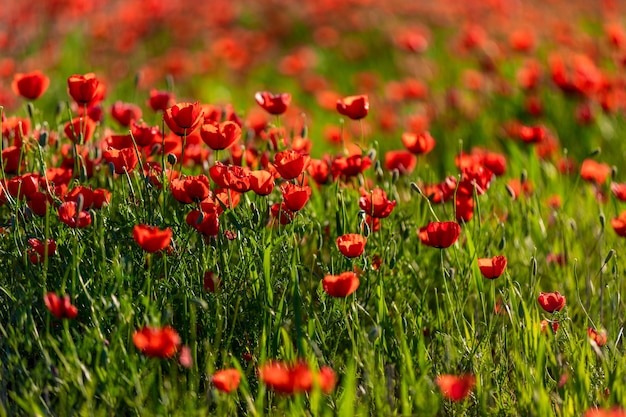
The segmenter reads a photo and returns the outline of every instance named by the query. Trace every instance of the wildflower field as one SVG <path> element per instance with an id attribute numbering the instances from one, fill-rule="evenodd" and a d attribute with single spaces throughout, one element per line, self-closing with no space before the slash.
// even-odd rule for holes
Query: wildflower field
<path id="1" fill-rule="evenodd" d="M 626 156 L 626 3 L 616 0 L 453 0 L 431 1 L 391 0 L 212 0 L 205 2 L 141 0 L 46 0 L 3 4 L 0 19 L 0 416 L 284 416 L 626 416 L 625 304 Z"/>

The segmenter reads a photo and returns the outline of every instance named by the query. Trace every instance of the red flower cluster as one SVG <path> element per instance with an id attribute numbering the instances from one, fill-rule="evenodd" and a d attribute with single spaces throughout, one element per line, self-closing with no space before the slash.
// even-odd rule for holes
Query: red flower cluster
<path id="1" fill-rule="evenodd" d="M 138 245 L 146 252 L 151 253 L 157 252 L 169 247 L 172 236 L 172 231 L 169 227 L 162 230 L 154 226 L 144 225 L 136 225 L 133 229 L 133 238 Z"/>
<path id="2" fill-rule="evenodd" d="M 50 292 L 44 296 L 44 302 L 46 306 L 53 316 L 59 319 L 74 319 L 78 313 L 78 308 L 71 303 L 69 295 L 66 295 L 62 298 L 54 293 Z"/>
<path id="3" fill-rule="evenodd" d="M 567 299 L 558 292 L 548 293 L 541 292 L 538 298 L 539 305 L 548 313 L 553 313 L 559 311 L 564 308 Z"/>
<path id="4" fill-rule="evenodd" d="M 326 275 L 322 281 L 324 291 L 330 296 L 340 298 L 344 298 L 355 292 L 358 288 L 360 284 L 358 276 L 353 272 L 348 271 L 337 275 Z"/>
<path id="5" fill-rule="evenodd" d="M 488 279 L 494 279 L 499 277 L 503 272 L 506 267 L 507 263 L 506 257 L 502 256 L 495 256 L 491 258 L 478 258 L 477 260 L 479 268 L 483 276 Z"/>
<path id="6" fill-rule="evenodd" d="M 181 344 L 180 337 L 174 328 L 167 326 L 158 328 L 146 326 L 133 333 L 133 342 L 140 351 L 147 356 L 157 358 L 169 358 L 175 355 Z"/>
<path id="7" fill-rule="evenodd" d="M 291 365 L 283 362 L 273 361 L 262 366 L 258 369 L 259 375 L 259 379 L 272 390 L 282 394 L 291 395 L 303 392 L 310 392 L 314 386 L 319 386 L 322 391 L 327 394 L 333 391 L 336 381 L 336 377 L 334 371 L 330 368 L 326 366 L 322 367 L 319 372 L 313 372 L 306 363 L 301 362 Z"/>
<path id="8" fill-rule="evenodd" d="M 467 374 L 458 376 L 454 375 L 446 374 L 437 376 L 436 382 L 445 398 L 452 401 L 462 401 L 468 396 L 474 387 L 477 379 L 472 375 Z"/>

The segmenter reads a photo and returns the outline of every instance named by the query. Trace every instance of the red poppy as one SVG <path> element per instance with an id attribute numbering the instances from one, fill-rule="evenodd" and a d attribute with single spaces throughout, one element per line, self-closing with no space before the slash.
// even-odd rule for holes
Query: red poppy
<path id="1" fill-rule="evenodd" d="M 16 173 L 20 162 L 21 147 L 14 146 L 10 146 L 2 150 L 1 156 L 3 161 L 5 173 Z"/>
<path id="2" fill-rule="evenodd" d="M 100 209 L 104 206 L 109 204 L 111 200 L 112 193 L 106 189 L 101 188 L 93 191 L 93 208 Z"/>
<path id="3" fill-rule="evenodd" d="M 219 288 L 221 284 L 221 280 L 211 271 L 206 271 L 203 278 L 203 284 L 204 290 L 212 293 L 216 292 Z"/>
<path id="4" fill-rule="evenodd" d="M 94 197 L 94 193 L 92 189 L 84 186 L 79 185 L 70 190 L 63 195 L 63 200 L 67 202 L 71 201 L 75 202 L 81 206 L 84 211 L 92 207 Z"/>
<path id="5" fill-rule="evenodd" d="M 250 172 L 249 177 L 250 183 L 250 187 L 256 194 L 261 196 L 268 195 L 273 191 L 274 187 L 274 175 L 266 170 L 256 170 Z"/>
<path id="6" fill-rule="evenodd" d="M 296 213 L 293 212 L 287 208 L 284 202 L 282 203 L 276 203 L 270 207 L 270 212 L 271 216 L 275 219 L 279 219 L 280 224 L 283 225 L 289 224 L 294 218 Z"/>
<path id="7" fill-rule="evenodd" d="M 203 122 L 203 112 L 202 107 L 199 102 L 192 103 L 185 102 L 176 104 L 165 111 L 163 115 L 164 121 L 173 133 L 179 136 L 189 135 Z"/>
<path id="8" fill-rule="evenodd" d="M 193 202 L 197 202 L 205 200 L 209 196 L 210 190 L 210 183 L 208 177 L 202 174 L 197 176 L 188 176 L 183 179 L 176 178 L 171 180 L 170 187 L 173 197 L 178 201 L 185 204 L 189 204 Z"/>
<path id="9" fill-rule="evenodd" d="M 38 191 L 39 187 L 39 176 L 34 174 L 25 174 L 10 179 L 6 184 L 9 194 L 13 197 L 17 199 L 23 199 L 30 200 L 34 194 Z"/>
<path id="10" fill-rule="evenodd" d="M 401 174 L 408 174 L 412 173 L 415 168 L 417 162 L 417 158 L 409 151 L 400 150 L 398 151 L 390 151 L 385 154 L 385 168 L 390 171 L 397 170 Z"/>
<path id="11" fill-rule="evenodd" d="M 327 159 L 311 159 L 309 166 L 308 171 L 310 175 L 317 184 L 322 185 L 328 183 L 330 179 L 330 167 L 329 163 Z"/>
<path id="12" fill-rule="evenodd" d="M 98 92 L 99 82 L 94 73 L 88 73 L 84 75 L 73 75 L 68 78 L 68 88 L 69 94 L 78 104 L 88 104 L 95 98 Z"/>
<path id="13" fill-rule="evenodd" d="M 241 130 L 240 126 L 233 122 L 229 121 L 226 121 L 221 123 L 213 122 L 202 125 L 200 132 L 203 142 L 209 146 L 212 150 L 220 150 L 227 149 L 241 137 Z"/>
<path id="14" fill-rule="evenodd" d="M 429 132 L 425 131 L 424 132 L 418 133 L 407 132 L 403 133 L 401 138 L 404 145 L 410 152 L 416 155 L 424 155 L 429 153 L 435 147 L 436 143 L 434 139 Z"/>
<path id="15" fill-rule="evenodd" d="M 376 188 L 368 192 L 363 191 L 359 200 L 359 207 L 369 215 L 375 218 L 385 218 L 390 215 L 396 205 L 396 201 L 391 201 L 387 199 L 387 194 L 381 188 Z"/>
<path id="16" fill-rule="evenodd" d="M 133 229 L 133 238 L 138 245 L 146 252 L 151 253 L 157 252 L 167 248 L 170 244 L 172 236 L 172 231 L 169 227 L 162 230 L 154 226 L 145 225 L 141 224 L 142 225 L 135 225 Z"/>
<path id="17" fill-rule="evenodd" d="M 354 96 L 350 96 L 337 100 L 336 107 L 337 111 L 341 114 L 350 118 L 350 119 L 357 120 L 361 119 L 367 116 L 369 109 L 369 101 L 367 95 L 358 95 Z"/>
<path id="18" fill-rule="evenodd" d="M 436 184 L 424 185 L 421 188 L 423 193 L 428 199 L 434 203 L 444 203 L 452 199 L 457 188 L 457 178 L 454 176 L 449 176 L 440 183 Z"/>
<path id="19" fill-rule="evenodd" d="M 331 170 L 334 179 L 340 176 L 340 175 L 346 178 L 352 177 L 358 175 L 371 166 L 372 162 L 368 156 L 363 156 L 360 154 L 356 154 L 348 157 L 338 157 L 333 160 Z"/>
<path id="20" fill-rule="evenodd" d="M 88 211 L 82 211 L 78 212 L 78 206 L 76 202 L 72 201 L 67 201 L 60 205 L 58 209 L 58 217 L 60 221 L 73 228 L 84 228 L 88 226 L 91 222 L 91 217 Z"/>
<path id="21" fill-rule="evenodd" d="M 507 264 L 507 260 L 505 256 L 495 256 L 491 258 L 478 258 L 477 260 L 479 268 L 483 276 L 488 279 L 493 279 L 497 278 L 501 276 Z"/>
<path id="22" fill-rule="evenodd" d="M 65 125 L 64 130 L 66 137 L 76 144 L 82 144 L 89 141 L 92 138 L 96 128 L 96 122 L 89 117 L 83 118 L 84 117 L 79 117 L 73 119 Z"/>
<path id="23" fill-rule="evenodd" d="M 433 247 L 442 249 L 443 248 L 447 248 L 456 242 L 460 234 L 461 229 L 458 223 L 451 221 L 445 222 L 432 222 L 427 225 L 425 231 L 427 238 L 427 244 L 422 240 L 425 244 Z"/>
<path id="24" fill-rule="evenodd" d="M 192 227 L 201 234 L 206 237 L 213 236 L 217 236 L 219 232 L 219 218 L 217 210 L 205 211 L 193 210 L 186 215 L 186 223 Z"/>
<path id="25" fill-rule="evenodd" d="M 580 170 L 580 174 L 582 179 L 586 181 L 594 183 L 598 185 L 604 184 L 606 180 L 611 173 L 611 167 L 607 164 L 603 163 L 599 163 L 592 159 L 585 159 L 582 164 Z"/>
<path id="26" fill-rule="evenodd" d="M 314 385 L 318 384 L 324 393 L 330 393 L 335 386 L 336 380 L 334 371 L 328 367 L 322 367 L 318 373 L 313 373 L 307 364 L 300 362 L 294 365 L 291 365 L 284 362 L 273 361 L 265 364 L 258 369 L 259 375 L 259 379 L 272 390 L 276 392 L 289 395 L 301 392 L 307 392 L 311 391 Z"/>
<path id="27" fill-rule="evenodd" d="M 40 71 L 36 70 L 25 74 L 19 73 L 15 74 L 12 84 L 12 88 L 15 93 L 29 100 L 37 100 L 48 88 L 50 83 L 50 79 Z"/>
<path id="28" fill-rule="evenodd" d="M 626 410 L 622 409 L 617 406 L 612 407 L 614 408 L 606 408 L 602 409 L 598 408 L 592 408 L 586 411 L 583 417 L 626 417 Z"/>
<path id="29" fill-rule="evenodd" d="M 48 239 L 45 243 L 36 238 L 32 238 L 27 241 L 31 247 L 29 251 L 29 259 L 31 263 L 36 264 L 44 261 L 46 257 L 50 257 L 56 253 L 56 243 L 54 239 Z"/>
<path id="30" fill-rule="evenodd" d="M 126 172 L 132 172 L 138 163 L 137 153 L 134 148 L 114 149 L 116 148 L 109 147 L 103 154 L 104 159 L 113 166 L 113 169 L 116 174 L 123 174 Z"/>
<path id="31" fill-rule="evenodd" d="M 441 375 L 437 376 L 436 381 L 444 397 L 452 401 L 460 401 L 466 398 L 472 390 L 475 384 L 476 380 L 474 376 L 469 374 L 459 376 L 455 375 Z"/>
<path id="32" fill-rule="evenodd" d="M 455 217 L 458 222 L 469 222 L 473 217 L 474 209 L 474 205 L 475 205 L 473 196 L 469 196 L 458 194 L 455 203 Z"/>
<path id="33" fill-rule="evenodd" d="M 311 187 L 305 185 L 305 186 L 296 185 L 291 183 L 285 183 L 280 187 L 283 196 L 284 204 L 286 208 L 293 212 L 301 210 L 305 206 L 309 199 L 311 195 Z"/>
<path id="34" fill-rule="evenodd" d="M 121 125 L 125 127 L 130 127 L 131 123 L 138 120 L 142 118 L 142 112 L 140 107 L 134 104 L 121 102 L 122 101 L 116 101 L 112 106 L 111 110 L 111 114 L 114 119 Z"/>
<path id="35" fill-rule="evenodd" d="M 18 147 L 22 147 L 22 139 L 28 137 L 30 132 L 31 124 L 29 118 L 15 117 L 10 117 L 2 120 L 2 137 L 6 138 L 10 142 L 14 145 Z"/>
<path id="36" fill-rule="evenodd" d="M 603 329 L 599 331 L 599 332 L 590 327 L 589 327 L 587 331 L 589 339 L 593 341 L 600 347 L 604 346 L 607 342 L 607 338 L 608 339 L 606 330 Z"/>
<path id="37" fill-rule="evenodd" d="M 336 243 L 339 250 L 343 255 L 349 258 L 354 258 L 362 255 L 367 241 L 367 238 L 359 234 L 347 234 L 340 236 L 336 239 Z"/>
<path id="38" fill-rule="evenodd" d="M 170 358 L 177 352 L 181 344 L 180 336 L 173 327 L 168 326 L 157 328 L 145 326 L 141 329 L 133 333 L 133 341 L 136 347 L 145 355 L 149 357 L 160 358 Z"/>
<path id="39" fill-rule="evenodd" d="M 626 211 L 622 211 L 618 217 L 616 218 L 611 219 L 611 224 L 613 228 L 617 235 L 622 237 L 626 237 Z"/>
<path id="40" fill-rule="evenodd" d="M 250 170 L 246 167 L 242 167 L 234 165 L 229 165 L 226 172 L 224 176 L 224 183 L 226 187 L 240 193 L 243 193 L 249 191 L 251 187 L 250 182 Z"/>
<path id="41" fill-rule="evenodd" d="M 166 91 L 161 91 L 153 89 L 150 92 L 150 96 L 148 102 L 148 104 L 152 110 L 157 111 L 161 111 L 165 112 L 169 108 L 175 104 L 175 98 L 173 93 Z"/>
<path id="42" fill-rule="evenodd" d="M 220 391 L 225 393 L 229 393 L 237 389 L 239 385 L 241 378 L 240 372 L 237 369 L 231 368 L 217 371 L 212 377 L 212 381 L 215 387 Z"/>
<path id="43" fill-rule="evenodd" d="M 135 121 L 131 124 L 131 130 L 132 136 L 139 147 L 149 146 L 161 141 L 161 133 L 159 127 L 155 126 L 150 126 L 143 122 L 139 123 Z"/>
<path id="44" fill-rule="evenodd" d="M 552 329 L 553 333 L 556 333 L 559 327 L 559 322 L 557 321 L 550 321 L 543 319 L 540 324 L 540 329 L 542 334 L 548 334 L 548 330 L 549 326 Z"/>
<path id="45" fill-rule="evenodd" d="M 530 144 L 534 144 L 539 143 L 543 141 L 547 134 L 547 130 L 542 126 L 523 126 L 519 126 L 518 135 L 521 140 L 525 143 Z"/>
<path id="46" fill-rule="evenodd" d="M 355 292 L 358 288 L 360 284 L 358 276 L 353 272 L 348 271 L 340 274 L 341 275 L 328 275 L 323 278 L 322 282 L 324 291 L 329 295 L 333 297 L 337 297 L 341 298 L 346 297 Z"/>
<path id="47" fill-rule="evenodd" d="M 48 292 L 44 297 L 44 302 L 46 306 L 53 316 L 59 319 L 73 319 L 78 315 L 78 310 L 76 306 L 72 305 L 70 299 L 69 295 L 66 295 L 62 298 L 51 292 Z"/>
<path id="48" fill-rule="evenodd" d="M 546 312 L 551 313 L 562 310 L 566 303 L 566 298 L 558 292 L 548 293 L 541 292 L 538 298 L 538 301 L 540 305 Z"/>
<path id="49" fill-rule="evenodd" d="M 279 174 L 286 180 L 293 179 L 301 175 L 303 171 L 307 168 L 310 160 L 310 156 L 301 154 L 291 150 L 284 150 L 286 151 L 279 152 L 275 155 L 274 162 L 275 167 Z"/>
<path id="50" fill-rule="evenodd" d="M 613 194 L 618 200 L 622 201 L 626 201 L 626 183 L 618 183 L 612 182 L 610 186 L 611 190 Z"/>
<path id="51" fill-rule="evenodd" d="M 275 94 L 265 91 L 255 93 L 255 100 L 259 106 L 260 106 L 269 113 L 273 115 L 279 115 L 284 113 L 287 109 L 291 101 L 291 95 L 287 93 Z"/>

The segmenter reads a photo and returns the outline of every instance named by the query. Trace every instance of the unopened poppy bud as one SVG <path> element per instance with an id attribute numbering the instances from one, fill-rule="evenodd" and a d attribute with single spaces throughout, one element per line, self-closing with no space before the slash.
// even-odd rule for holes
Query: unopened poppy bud
<path id="1" fill-rule="evenodd" d="M 30 119 L 33 119 L 34 110 L 34 106 L 32 102 L 28 101 L 26 105 L 28 115 Z"/>
<path id="2" fill-rule="evenodd" d="M 55 119 L 58 119 L 61 115 L 65 107 L 64 102 L 61 102 L 61 101 L 57 103 L 55 110 Z"/>
<path id="3" fill-rule="evenodd" d="M 394 169 L 392 172 L 392 184 L 394 184 L 398 181 L 399 177 L 399 171 L 398 169 Z"/>
<path id="4" fill-rule="evenodd" d="M 79 157 L 80 161 L 81 161 L 80 166 L 80 179 L 81 183 L 85 183 L 88 179 L 87 167 L 86 166 L 84 159 L 81 157 Z"/>
<path id="5" fill-rule="evenodd" d="M 359 221 L 363 222 L 365 220 L 367 213 L 363 210 L 359 210 L 358 214 L 357 212 L 357 216 L 359 220 Z"/>
<path id="6" fill-rule="evenodd" d="M 532 257 L 531 260 L 532 271 L 532 275 L 534 278 L 537 274 L 537 261 L 535 257 Z"/>
<path id="7" fill-rule="evenodd" d="M 373 149 L 372 147 L 368 153 L 368 155 L 367 155 L 371 160 L 375 160 L 377 155 L 376 149 Z"/>
<path id="8" fill-rule="evenodd" d="M 161 149 L 161 144 L 153 144 L 150 150 L 150 155 L 155 155 L 159 153 L 160 153 Z"/>
<path id="9" fill-rule="evenodd" d="M 601 228 L 604 229 L 605 227 L 606 219 L 604 213 L 601 212 L 599 216 L 599 220 L 601 225 Z"/>
<path id="10" fill-rule="evenodd" d="M 308 134 L 308 128 L 307 126 L 303 126 L 301 130 L 300 136 L 303 138 L 307 138 Z"/>
<path id="11" fill-rule="evenodd" d="M 593 157 L 599 155 L 601 152 L 601 148 L 597 147 L 599 148 L 594 149 L 589 155 L 589 157 Z"/>
<path id="12" fill-rule="evenodd" d="M 38 140 L 39 144 L 41 147 L 45 147 L 47 144 L 49 135 L 47 131 L 42 131 L 39 136 Z"/>
<path id="13" fill-rule="evenodd" d="M 522 185 L 526 183 L 528 175 L 526 170 L 522 170 L 520 178 L 520 181 Z"/>
<path id="14" fill-rule="evenodd" d="M 363 234 L 365 237 L 369 237 L 371 230 L 369 224 L 367 222 L 363 222 Z"/>
<path id="15" fill-rule="evenodd" d="M 498 245 L 499 250 L 502 251 L 506 246 L 506 240 L 505 236 L 503 236 L 500 241 Z"/>
<path id="16" fill-rule="evenodd" d="M 396 261 L 396 256 L 394 255 L 390 260 L 389 264 L 389 268 L 392 269 L 395 267 Z"/>
<path id="17" fill-rule="evenodd" d="M 615 179 L 618 172 L 618 169 L 614 164 L 611 168 L 611 178 L 614 179 Z"/>
<path id="18" fill-rule="evenodd" d="M 578 230 L 577 229 L 577 226 L 575 220 L 571 219 L 570 220 L 570 228 L 574 231 Z"/>
<path id="19" fill-rule="evenodd" d="M 84 204 L 84 196 L 82 193 L 77 195 L 77 213 L 80 213 L 82 210 L 83 212 Z"/>
<path id="20" fill-rule="evenodd" d="M 612 248 L 607 255 L 604 261 L 604 265 L 608 264 L 608 263 L 613 256 L 614 256 L 615 252 L 614 248 L 613 250 Z"/>
<path id="21" fill-rule="evenodd" d="M 413 190 L 414 191 L 421 195 L 423 195 L 423 193 L 421 189 L 415 182 L 411 182 L 410 185 Z"/>
<path id="22" fill-rule="evenodd" d="M 134 85 L 136 89 L 141 80 L 141 72 L 137 71 L 134 78 Z"/>
<path id="23" fill-rule="evenodd" d="M 507 184 L 505 186 L 508 193 L 512 199 L 515 199 L 516 197 L 515 191 Z"/>
<path id="24" fill-rule="evenodd" d="M 167 157 L 168 163 L 172 166 L 176 165 L 177 161 L 177 156 L 171 153 L 167 155 Z"/>

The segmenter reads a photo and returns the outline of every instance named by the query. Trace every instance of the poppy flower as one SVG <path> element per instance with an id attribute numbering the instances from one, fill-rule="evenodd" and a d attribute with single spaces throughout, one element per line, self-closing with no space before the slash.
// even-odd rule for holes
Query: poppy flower
<path id="1" fill-rule="evenodd" d="M 324 159 L 311 159 L 308 169 L 309 174 L 318 185 L 322 185 L 328 183 L 330 180 L 330 166 L 328 160 Z"/>
<path id="2" fill-rule="evenodd" d="M 553 313 L 562 309 L 563 309 L 566 303 L 566 298 L 558 292 L 548 293 L 541 292 L 538 298 L 539 305 L 548 313 Z"/>
<path id="3" fill-rule="evenodd" d="M 339 250 L 343 255 L 349 258 L 354 258 L 360 256 L 364 251 L 365 246 L 367 241 L 367 238 L 359 234 L 347 234 L 340 236 L 336 239 L 336 243 Z"/>
<path id="4" fill-rule="evenodd" d="M 626 237 L 626 211 L 622 211 L 618 217 L 616 218 L 611 219 L 611 225 L 618 236 L 622 237 Z"/>
<path id="5" fill-rule="evenodd" d="M 201 234 L 206 237 L 213 236 L 217 236 L 219 232 L 219 219 L 218 212 L 214 210 L 207 211 L 192 210 L 186 217 L 186 223 L 192 227 Z"/>
<path id="6" fill-rule="evenodd" d="M 220 391 L 225 393 L 229 393 L 237 389 L 239 385 L 241 378 L 241 374 L 237 369 L 231 368 L 217 371 L 212 377 L 212 381 L 215 387 Z"/>
<path id="7" fill-rule="evenodd" d="M 625 410 L 616 406 L 612 408 L 602 408 L 604 409 L 596 408 L 592 408 L 586 411 L 583 417 L 626 417 L 626 410 Z"/>
<path id="8" fill-rule="evenodd" d="M 279 174 L 286 180 L 293 179 L 301 175 L 303 171 L 307 168 L 310 161 L 310 156 L 298 153 L 292 150 L 286 150 L 277 153 L 274 158 L 274 165 Z"/>
<path id="9" fill-rule="evenodd" d="M 589 327 L 587 331 L 589 339 L 593 341 L 600 347 L 604 346 L 607 342 L 607 334 L 606 330 L 603 329 L 599 331 L 599 332 L 590 327 Z"/>
<path id="10" fill-rule="evenodd" d="M 172 132 L 178 136 L 190 135 L 200 125 L 203 120 L 203 112 L 202 107 L 199 102 L 192 103 L 182 102 L 175 105 L 169 108 L 164 112 L 163 117 L 165 122 Z"/>
<path id="11" fill-rule="evenodd" d="M 586 181 L 594 183 L 598 185 L 604 184 L 606 180 L 611 173 L 611 168 L 608 164 L 604 163 L 599 163 L 592 159 L 585 159 L 582 164 L 580 170 L 580 174 L 582 179 Z"/>
<path id="12" fill-rule="evenodd" d="M 84 186 L 79 185 L 66 192 L 63 196 L 63 200 L 67 202 L 72 201 L 82 205 L 82 209 L 86 210 L 92 207 L 94 197 L 94 193 L 92 189 Z"/>
<path id="13" fill-rule="evenodd" d="M 94 73 L 88 73 L 84 75 L 73 75 L 68 78 L 68 91 L 73 100 L 80 104 L 88 104 L 95 98 L 98 92 L 99 82 Z"/>
<path id="14" fill-rule="evenodd" d="M 173 93 L 166 91 L 160 91 L 155 89 L 151 89 L 148 104 L 152 110 L 157 111 L 161 111 L 165 112 L 169 108 L 175 104 L 175 98 Z"/>
<path id="15" fill-rule="evenodd" d="M 458 222 L 469 222 L 473 218 L 474 208 L 474 197 L 458 194 L 455 203 L 455 217 Z"/>
<path id="16" fill-rule="evenodd" d="M 340 176 L 345 178 L 354 177 L 361 173 L 372 165 L 371 159 L 367 156 L 363 156 L 360 154 L 356 154 L 348 157 L 338 157 L 333 160 L 331 170 L 334 179 Z"/>
<path id="17" fill-rule="evenodd" d="M 233 165 L 229 165 L 224 176 L 224 183 L 227 189 L 231 189 L 239 193 L 243 193 L 249 191 L 251 186 L 250 183 L 250 173 L 249 168 Z"/>
<path id="18" fill-rule="evenodd" d="M 457 376 L 458 375 L 441 375 L 437 376 L 436 381 L 444 397 L 452 401 L 460 401 L 466 398 L 472 390 L 475 384 L 476 380 L 474 376 L 469 374 Z"/>
<path id="19" fill-rule="evenodd" d="M 130 127 L 131 123 L 138 120 L 142 118 L 142 112 L 140 107 L 134 104 L 121 102 L 122 101 L 116 101 L 111 108 L 111 116 L 121 125 L 125 127 Z"/>
<path id="20" fill-rule="evenodd" d="M 155 126 L 150 126 L 143 122 L 139 123 L 134 120 L 131 125 L 131 129 L 132 136 L 139 147 L 151 146 L 155 143 L 161 143 L 161 133 L 159 127 Z"/>
<path id="21" fill-rule="evenodd" d="M 427 238 L 427 245 L 437 248 L 447 248 L 456 242 L 460 234 L 461 229 L 458 223 L 451 221 L 445 222 L 432 222 L 427 225 L 425 231 Z"/>
<path id="22" fill-rule="evenodd" d="M 65 125 L 64 130 L 66 137 L 76 144 L 82 144 L 89 141 L 92 138 L 96 128 L 96 122 L 89 117 L 84 118 L 82 117 L 78 117 L 73 119 Z"/>
<path id="23" fill-rule="evenodd" d="M 93 191 L 93 208 L 100 209 L 104 206 L 109 204 L 111 200 L 111 195 L 112 195 L 111 191 L 101 188 Z"/>
<path id="24" fill-rule="evenodd" d="M 626 183 L 618 183 L 612 182 L 610 186 L 611 191 L 616 198 L 621 201 L 626 201 Z"/>
<path id="25" fill-rule="evenodd" d="M 434 148 L 436 144 L 435 139 L 431 136 L 429 132 L 425 131 L 424 132 L 418 133 L 406 132 L 402 134 L 401 139 L 403 143 L 407 150 L 416 155 L 424 155 L 429 153 Z"/>
<path id="26" fill-rule="evenodd" d="M 312 390 L 315 384 L 319 385 L 323 392 L 327 394 L 331 392 L 335 385 L 336 381 L 336 377 L 334 371 L 330 368 L 326 366 L 322 367 L 319 372 L 313 372 L 306 363 L 300 362 L 293 365 L 278 361 L 272 361 L 258 368 L 259 375 L 259 379 L 273 391 L 284 394 L 290 395 L 301 392 L 308 392 Z"/>
<path id="27" fill-rule="evenodd" d="M 339 99 L 336 103 L 336 108 L 339 113 L 353 120 L 358 120 L 363 118 L 367 116 L 369 109 L 369 101 L 367 95 L 356 95 L 354 96 L 350 96 Z"/>
<path id="28" fill-rule="evenodd" d="M 359 207 L 369 215 L 375 218 L 385 218 L 390 215 L 396 205 L 396 201 L 392 201 L 388 200 L 385 191 L 379 188 L 376 188 L 368 192 L 363 191 L 359 200 Z"/>
<path id="29" fill-rule="evenodd" d="M 270 212 L 271 216 L 275 219 L 279 219 L 280 224 L 283 225 L 289 224 L 294 218 L 296 213 L 295 213 L 287 208 L 284 202 L 282 203 L 276 203 L 270 207 Z"/>
<path id="30" fill-rule="evenodd" d="M 60 221 L 73 228 L 84 228 L 91 224 L 91 217 L 88 211 L 82 211 L 78 212 L 78 204 L 73 201 L 66 201 L 58 207 L 58 217 Z"/>
<path id="31" fill-rule="evenodd" d="M 250 183 L 250 187 L 256 194 L 261 196 L 268 195 L 273 191 L 275 185 L 274 182 L 274 175 L 266 170 L 256 170 L 250 172 L 249 177 Z"/>
<path id="32" fill-rule="evenodd" d="M 499 255 L 501 256 L 495 256 L 491 258 L 478 258 L 477 261 L 480 270 L 483 276 L 488 279 L 493 279 L 497 278 L 502 275 L 503 272 L 507 265 L 507 261 L 506 257 Z"/>
<path id="33" fill-rule="evenodd" d="M 174 328 L 167 326 L 158 328 L 145 326 L 141 329 L 134 332 L 133 337 L 133 342 L 137 348 L 146 356 L 156 358 L 170 358 L 177 352 L 181 344 L 180 337 Z"/>
<path id="34" fill-rule="evenodd" d="M 196 176 L 188 176 L 183 179 L 176 178 L 171 180 L 170 185 L 170 189 L 174 198 L 178 201 L 184 204 L 188 204 L 205 200 L 209 196 L 210 190 L 210 180 L 204 175 L 203 174 Z"/>
<path id="35" fill-rule="evenodd" d="M 390 171 L 396 170 L 403 175 L 412 173 L 415 168 L 417 162 L 417 158 L 410 152 L 402 150 L 397 151 L 390 151 L 385 154 L 385 168 Z"/>
<path id="36" fill-rule="evenodd" d="M 36 238 L 32 238 L 27 241 L 31 247 L 29 251 L 29 259 L 32 264 L 37 264 L 45 260 L 46 256 L 50 257 L 56 253 L 56 243 L 54 239 L 48 239 L 45 243 Z"/>
<path id="37" fill-rule="evenodd" d="M 38 191 L 39 187 L 39 176 L 34 174 L 25 174 L 10 179 L 6 184 L 9 194 L 13 197 L 17 199 L 23 199 L 30 200 L 34 194 Z"/>
<path id="38" fill-rule="evenodd" d="M 324 291 L 329 295 L 333 297 L 343 298 L 348 296 L 356 291 L 360 284 L 358 276 L 353 272 L 348 271 L 340 274 L 341 275 L 326 275 L 322 281 Z"/>
<path id="39" fill-rule="evenodd" d="M 50 83 L 50 79 L 40 71 L 36 70 L 28 73 L 15 73 L 12 84 L 12 88 L 15 93 L 29 100 L 37 100 L 48 88 Z"/>
<path id="40" fill-rule="evenodd" d="M 234 122 L 228 121 L 220 123 L 215 122 L 211 123 L 206 123 L 201 127 L 200 134 L 203 141 L 206 144 L 213 150 L 220 150 L 227 149 L 241 137 L 241 127 Z"/>
<path id="41" fill-rule="evenodd" d="M 103 153 L 104 159 L 113 166 L 113 169 L 116 174 L 123 174 L 126 172 L 132 172 L 138 163 L 137 152 L 132 148 L 117 149 L 110 147 Z"/>
<path id="42" fill-rule="evenodd" d="M 311 186 L 303 186 L 297 185 L 290 183 L 285 183 L 281 186 L 281 190 L 283 197 L 284 203 L 288 210 L 293 211 L 293 212 L 301 210 L 305 206 L 309 199 L 311 195 Z"/>
<path id="43" fill-rule="evenodd" d="M 206 271 L 203 278 L 203 284 L 204 290 L 213 293 L 219 288 L 221 284 L 221 280 L 211 271 Z"/>
<path id="44" fill-rule="evenodd" d="M 256 103 L 269 113 L 273 115 L 280 115 L 284 113 L 287 109 L 291 101 L 291 95 L 287 93 L 275 94 L 265 91 L 255 93 L 255 99 Z"/>
<path id="45" fill-rule="evenodd" d="M 133 229 L 133 238 L 138 245 L 146 252 L 151 253 L 157 252 L 167 248 L 170 244 L 172 236 L 172 230 L 169 228 L 162 230 L 154 226 L 145 225 L 141 224 L 142 225 L 135 225 Z"/>
<path id="46" fill-rule="evenodd" d="M 70 299 L 69 295 L 66 295 L 62 298 L 52 292 L 48 292 L 44 297 L 44 302 L 46 306 L 53 316 L 59 319 L 73 319 L 78 315 L 78 310 L 76 306 L 72 305 Z"/>

